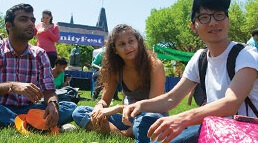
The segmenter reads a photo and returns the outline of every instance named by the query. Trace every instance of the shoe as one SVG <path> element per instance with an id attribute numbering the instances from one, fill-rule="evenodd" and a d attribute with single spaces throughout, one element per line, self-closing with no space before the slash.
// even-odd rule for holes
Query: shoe
<path id="1" fill-rule="evenodd" d="M 76 126 L 73 125 L 68 123 L 69 124 L 65 124 L 63 125 L 59 128 L 60 132 L 67 132 L 72 131 L 77 129 Z"/>

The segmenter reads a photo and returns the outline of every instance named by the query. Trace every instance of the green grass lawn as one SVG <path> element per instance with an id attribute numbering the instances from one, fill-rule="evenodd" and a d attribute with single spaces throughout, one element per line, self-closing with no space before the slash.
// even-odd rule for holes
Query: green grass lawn
<path id="1" fill-rule="evenodd" d="M 0 129 L 0 139 L 1 143 L 29 143 L 33 142 L 38 143 L 54 143 L 52 142 L 59 143 L 129 143 L 134 142 L 134 140 L 130 138 L 123 137 L 123 136 L 112 133 L 108 134 L 102 134 L 92 131 L 87 131 L 83 129 L 79 128 L 77 130 L 69 132 L 61 133 L 59 135 L 55 136 L 44 135 L 38 134 L 26 135 L 26 136 L 21 134 L 12 126 L 10 127 Z M 168 113 L 171 115 L 176 114 L 189 109 L 197 107 L 195 103 L 194 103 L 190 106 L 187 105 L 187 98 L 185 98 L 178 107 Z M 93 106 L 97 103 L 98 100 L 94 101 L 80 101 L 78 105 L 78 106 L 82 105 Z M 83 94 L 80 96 L 90 98 L 90 91 L 79 91 Z M 113 101 L 113 105 L 121 104 L 121 101 Z M 119 94 L 120 99 L 123 98 Z M 71 123 L 75 125 L 74 121 Z"/>

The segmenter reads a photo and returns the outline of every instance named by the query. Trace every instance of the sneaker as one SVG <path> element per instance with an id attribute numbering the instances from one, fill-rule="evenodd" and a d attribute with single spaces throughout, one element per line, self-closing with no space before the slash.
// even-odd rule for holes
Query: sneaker
<path id="1" fill-rule="evenodd" d="M 68 123 L 69 124 L 65 124 L 63 125 L 59 128 L 60 132 L 67 132 L 72 131 L 77 129 L 76 126 L 73 125 Z"/>

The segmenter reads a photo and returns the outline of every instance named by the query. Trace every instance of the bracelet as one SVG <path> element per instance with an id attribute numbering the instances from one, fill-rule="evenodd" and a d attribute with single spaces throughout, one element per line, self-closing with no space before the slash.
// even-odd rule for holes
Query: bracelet
<path id="1" fill-rule="evenodd" d="M 12 87 L 13 89 L 13 84 L 12 82 L 10 87 L 9 85 L 8 93 L 11 93 L 13 91 Z"/>
<path id="2" fill-rule="evenodd" d="M 59 109 L 59 104 L 57 100 L 52 100 L 47 103 L 54 103 L 55 106 L 58 111 Z"/>

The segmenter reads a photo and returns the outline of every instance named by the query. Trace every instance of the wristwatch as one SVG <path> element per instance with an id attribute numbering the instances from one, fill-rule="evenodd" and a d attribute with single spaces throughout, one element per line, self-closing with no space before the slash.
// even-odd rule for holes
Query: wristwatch
<path id="1" fill-rule="evenodd" d="M 55 106 L 58 111 L 59 109 L 59 104 L 57 100 L 52 100 L 48 102 L 50 103 L 54 103 Z"/>

